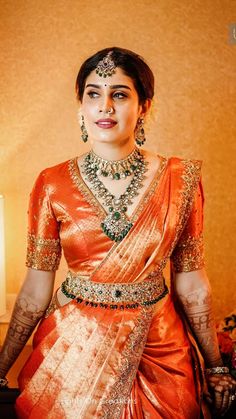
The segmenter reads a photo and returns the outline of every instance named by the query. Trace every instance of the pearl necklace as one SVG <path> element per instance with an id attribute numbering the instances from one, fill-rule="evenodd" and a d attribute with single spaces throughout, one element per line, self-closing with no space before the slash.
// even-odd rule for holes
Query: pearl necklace
<path id="1" fill-rule="evenodd" d="M 82 166 L 85 177 L 91 184 L 91 188 L 96 197 L 102 199 L 102 203 L 108 208 L 108 214 L 101 224 L 101 226 L 105 234 L 112 240 L 119 242 L 126 236 L 133 225 L 131 221 L 128 218 L 126 214 L 129 205 L 133 204 L 133 198 L 139 194 L 139 190 L 143 185 L 144 175 L 147 170 L 148 163 L 144 158 L 144 157 L 139 150 L 135 149 L 128 157 L 129 159 L 132 154 L 132 165 L 133 177 L 124 193 L 117 198 L 111 193 L 107 189 L 101 180 L 98 178 L 99 168 L 94 162 L 94 153 L 91 151 L 86 155 Z M 123 164 L 127 159 L 119 160 Z M 109 162 L 112 168 L 113 162 Z"/>

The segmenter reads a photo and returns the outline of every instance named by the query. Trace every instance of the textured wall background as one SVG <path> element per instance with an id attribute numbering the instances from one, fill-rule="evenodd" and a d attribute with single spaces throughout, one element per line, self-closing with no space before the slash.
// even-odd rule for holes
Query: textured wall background
<path id="1" fill-rule="evenodd" d="M 74 92 L 74 84 L 78 69 L 82 61 L 97 50 L 104 47 L 116 45 L 134 50 L 144 56 L 156 74 L 156 98 L 149 124 L 147 147 L 161 154 L 204 159 L 203 176 L 205 191 L 205 236 L 208 271 L 213 289 L 217 318 L 226 314 L 235 308 L 235 288 L 236 266 L 235 250 L 236 200 L 235 192 L 236 170 L 235 166 L 236 62 L 236 46 L 229 43 L 229 25 L 236 21 L 236 2 L 224 0 L 167 1 L 127 0 L 108 1 L 104 0 L 60 0 L 0 0 L 1 26 L 0 40 L 1 56 L 1 118 L 2 122 L 0 192 L 6 196 L 7 292 L 16 292 L 23 281 L 26 238 L 26 214 L 29 194 L 34 180 L 40 170 L 84 152 L 87 146 L 81 144 L 76 115 L 77 107 Z M 63 264 L 58 276 L 58 281 L 63 277 L 65 268 Z"/>

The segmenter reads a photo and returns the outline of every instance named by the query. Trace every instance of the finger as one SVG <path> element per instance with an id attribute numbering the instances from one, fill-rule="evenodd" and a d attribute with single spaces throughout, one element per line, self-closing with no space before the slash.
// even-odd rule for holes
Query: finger
<path id="1" fill-rule="evenodd" d="M 214 389 L 215 392 L 223 394 L 224 390 L 224 387 L 220 385 L 216 385 L 215 384 Z"/>
<path id="2" fill-rule="evenodd" d="M 212 404 L 213 402 L 212 394 L 207 390 L 205 390 L 204 393 L 204 398 L 206 399 L 208 403 Z"/>
<path id="3" fill-rule="evenodd" d="M 224 392 L 223 396 L 221 409 L 221 413 L 226 413 L 226 412 L 230 406 L 231 402 L 230 396 L 230 392 L 228 390 Z"/>
<path id="4" fill-rule="evenodd" d="M 213 403 L 213 401 L 211 397 L 209 396 L 207 396 L 205 397 L 208 403 L 211 404 Z"/>
<path id="5" fill-rule="evenodd" d="M 234 393 L 230 395 L 230 399 L 231 403 L 234 403 L 236 399 L 236 394 Z"/>
<path id="6" fill-rule="evenodd" d="M 216 388 L 215 390 L 215 395 L 214 393 L 215 401 L 215 406 L 217 410 L 220 410 L 222 405 L 223 396 L 222 392 L 217 390 Z"/>
<path id="7" fill-rule="evenodd" d="M 225 379 L 223 379 L 219 381 L 218 384 L 223 386 L 228 385 L 230 385 L 231 384 L 229 380 Z"/>
<path id="8" fill-rule="evenodd" d="M 210 377 L 207 381 L 208 385 L 212 387 L 218 384 L 219 380 L 217 377 Z"/>

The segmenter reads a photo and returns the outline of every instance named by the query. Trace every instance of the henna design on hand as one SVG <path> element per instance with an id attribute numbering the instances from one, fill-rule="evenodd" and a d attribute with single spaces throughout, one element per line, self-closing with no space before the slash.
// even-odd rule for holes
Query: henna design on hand
<path id="1" fill-rule="evenodd" d="M 205 361 L 208 366 L 217 366 L 222 365 L 222 362 L 219 350 L 217 336 L 216 332 L 213 312 L 212 307 L 212 301 L 211 294 L 209 290 L 205 288 L 200 288 L 185 295 L 179 295 L 179 297 L 192 330 L 202 350 Z"/>
<path id="2" fill-rule="evenodd" d="M 20 296 L 17 300 L 15 305 L 10 323 L 5 342 L 4 343 L 0 359 L 0 376 L 5 376 L 7 372 L 15 361 L 17 357 L 23 348 L 33 331 L 38 322 L 42 318 L 44 311 L 39 308 L 36 303 L 31 301 L 30 297 L 26 296 Z"/>
<path id="3" fill-rule="evenodd" d="M 209 389 L 211 392 L 217 416 L 220 415 L 224 415 L 231 406 L 233 402 L 232 396 L 235 397 L 236 389 L 236 380 L 229 374 L 213 374 L 206 377 Z"/>

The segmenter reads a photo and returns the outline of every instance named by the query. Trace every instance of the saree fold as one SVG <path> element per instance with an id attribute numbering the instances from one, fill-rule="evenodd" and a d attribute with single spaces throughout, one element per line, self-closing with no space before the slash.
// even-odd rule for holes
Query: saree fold
<path id="1" fill-rule="evenodd" d="M 25 388 L 17 403 L 17 412 L 19 417 L 77 418 L 88 417 L 120 417 L 120 411 L 128 399 L 133 380 L 137 369 L 145 342 L 145 337 L 147 333 L 152 316 L 152 310 L 134 312 L 129 310 L 112 312 L 108 317 L 105 311 L 84 306 L 79 309 L 76 303 L 72 302 L 45 319 L 40 326 L 35 336 L 34 343 L 35 349 L 31 358 L 24 368 L 24 372 L 19 378 L 20 386 Z M 115 411 L 111 400 L 116 400 L 116 408 Z M 30 380 L 25 377 L 33 376 Z M 45 332 L 48 334 L 45 340 Z"/>
<path id="2" fill-rule="evenodd" d="M 200 377 L 202 360 L 193 339 L 176 310 L 171 296 L 166 296 L 157 304 L 145 307 L 140 305 L 133 309 L 114 310 L 88 306 L 84 300 L 80 305 L 73 300 L 61 307 L 42 320 L 34 336 L 34 351 L 19 375 L 21 394 L 17 400 L 16 407 L 19 418 L 123 418 L 173 418 L 182 419 L 199 418 L 202 407 L 203 382 Z M 91 281 L 105 283 L 140 283 L 162 272 L 170 257 L 174 271 L 189 271 L 203 267 L 202 240 L 202 213 L 203 197 L 200 175 L 200 161 L 161 158 L 160 167 L 153 181 L 132 217 L 134 225 L 122 242 L 113 244 L 100 230 L 102 210 L 82 182 L 75 159 L 46 170 L 39 177 L 31 195 L 29 229 L 29 240 L 27 265 L 36 269 L 55 268 L 59 264 L 60 254 L 59 240 L 64 252 L 70 270 L 81 275 L 89 276 Z M 42 207 L 35 205 L 36 197 L 44 203 Z M 185 249 L 190 240 L 191 252 Z"/>

